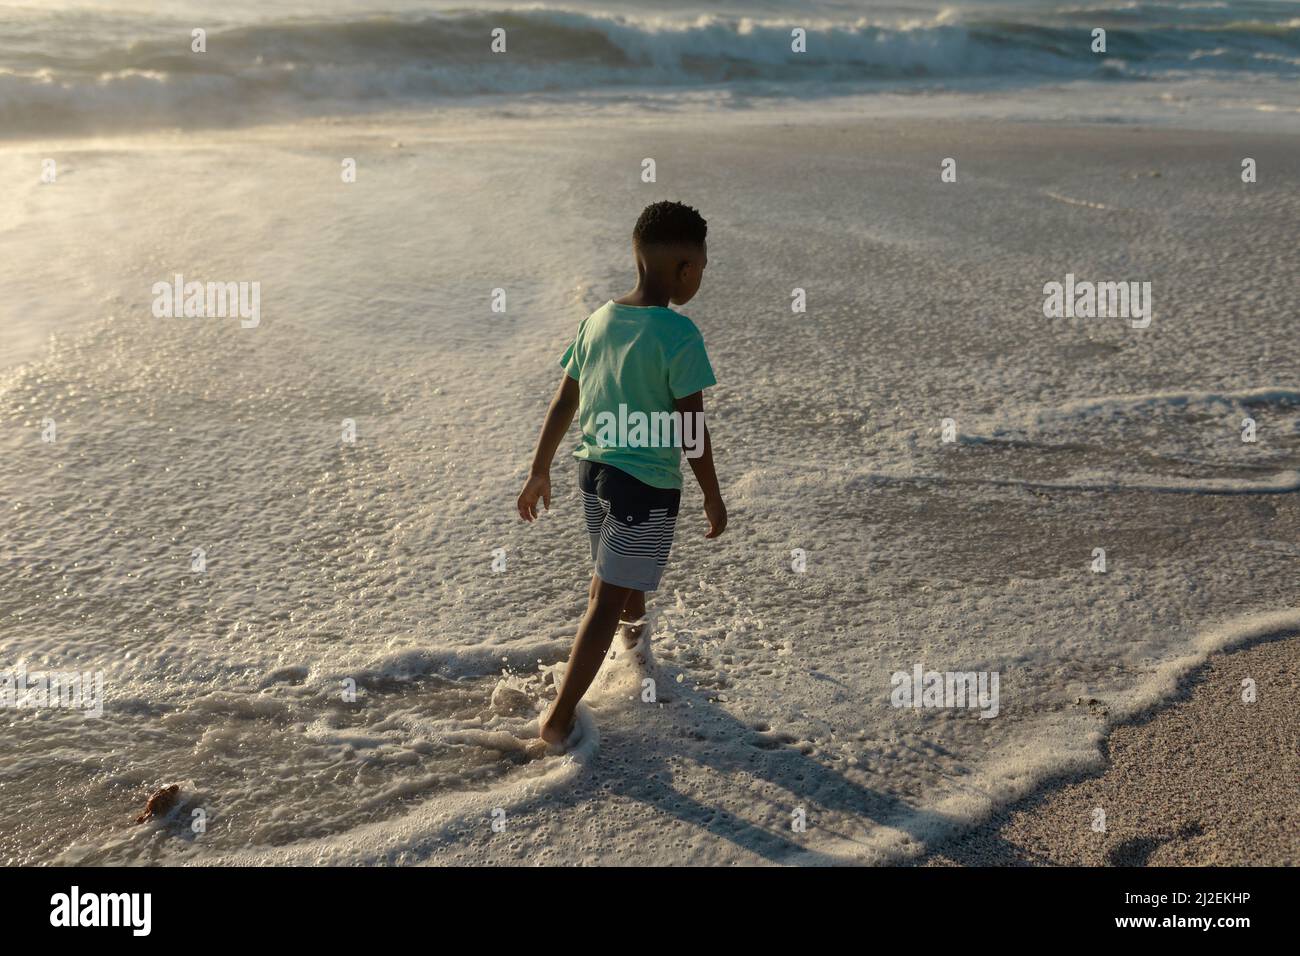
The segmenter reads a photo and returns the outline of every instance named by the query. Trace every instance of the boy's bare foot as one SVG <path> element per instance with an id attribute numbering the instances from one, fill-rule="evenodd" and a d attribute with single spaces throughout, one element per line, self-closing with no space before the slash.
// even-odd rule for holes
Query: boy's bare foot
<path id="1" fill-rule="evenodd" d="M 539 723 L 539 736 L 548 744 L 556 747 L 563 745 L 573 731 L 575 719 L 572 715 L 565 723 L 557 719 L 554 708 L 553 707 Z"/>

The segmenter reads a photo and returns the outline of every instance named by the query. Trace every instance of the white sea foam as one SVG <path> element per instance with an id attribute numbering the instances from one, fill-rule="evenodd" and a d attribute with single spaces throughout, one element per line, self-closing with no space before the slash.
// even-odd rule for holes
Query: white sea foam
<path id="1" fill-rule="evenodd" d="M 994 435 L 1000 435 L 1016 430 L 1036 429 L 1042 430 L 1052 423 L 1108 415 L 1149 413 L 1164 409 L 1186 410 L 1195 406 L 1227 406 L 1238 410 L 1253 405 L 1300 405 L 1300 390 L 1284 387 L 1262 387 L 1251 389 L 1228 391 L 1215 390 L 1179 391 L 1073 399 L 1051 406 L 1027 409 L 1011 422 L 994 426 Z M 987 436 L 962 432 L 961 441 L 979 441 Z"/>

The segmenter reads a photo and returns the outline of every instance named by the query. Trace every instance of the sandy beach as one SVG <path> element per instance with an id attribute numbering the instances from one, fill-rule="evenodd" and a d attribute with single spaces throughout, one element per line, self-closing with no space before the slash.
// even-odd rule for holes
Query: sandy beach
<path id="1" fill-rule="evenodd" d="M 1053 784 L 998 812 L 993 819 L 923 856 L 925 865 L 1206 866 L 1295 866 L 1299 835 L 1293 807 L 1300 773 L 1296 746 L 1300 725 L 1294 702 L 1300 687 L 1300 649 L 1295 636 L 1265 641 L 1234 652 L 1218 654 L 1183 680 L 1176 697 L 1137 720 L 1117 727 L 1106 737 L 1104 771 L 1086 779 Z M 1254 682 L 1258 696 L 1251 704 L 1241 699 L 1245 680 Z M 1097 807 L 1106 810 L 1104 833 L 1092 828 Z"/>
<path id="2" fill-rule="evenodd" d="M 13 181 L 53 150 L 65 171 L 56 187 L 24 193 L 7 223 L 16 308 L 62 315 L 58 340 L 0 381 L 0 488 L 10 560 L 0 571 L 0 649 L 11 662 L 106 672 L 106 720 L 16 714 L 8 731 L 17 759 L 0 773 L 0 795 L 9 811 L 54 790 L 41 817 L 0 812 L 5 862 L 700 864 L 1300 862 L 1294 814 L 1270 811 L 1294 782 L 1294 640 L 1211 657 L 1253 635 L 1300 629 L 1300 394 L 1293 332 L 1298 144 L 1294 134 L 810 114 L 784 114 L 644 117 L 597 131 L 588 122 L 489 116 L 455 125 L 408 116 L 4 148 L 0 168 Z M 689 198 L 709 218 L 709 280 L 687 311 L 702 329 L 720 381 L 707 400 L 733 525 L 716 546 L 704 540 L 698 491 L 687 488 L 674 556 L 659 595 L 655 704 L 646 707 L 612 665 L 591 705 L 589 739 L 567 758 L 532 758 L 528 729 L 586 598 L 586 555 L 568 463 L 556 461 L 557 503 L 538 527 L 520 526 L 512 507 L 565 345 L 581 317 L 629 285 L 628 218 L 653 198 Z M 262 321 L 156 319 L 149 288 L 176 273 L 262 282 Z M 1045 318 L 1044 285 L 1065 278 L 1151 282 L 1152 320 Z M 998 713 L 893 706 L 891 676 L 916 669 L 1000 675 Z M 148 829 L 123 829 L 153 784 L 182 783 L 181 817 Z M 1258 680 L 1258 704 L 1230 706 L 1241 674 Z M 198 807 L 213 819 L 202 840 L 176 821 Z M 1081 811 L 1106 806 L 1109 830 L 1097 840 Z M 340 184 L 339 159 L 359 156 L 357 183 Z M 1258 161 L 1258 183 L 1240 181 L 1242 156 Z M 363 689 L 358 706 L 338 700 L 347 679 Z M 657 159 L 657 183 L 640 181 L 644 157 Z M 504 315 L 487 306 L 496 287 L 509 292 Z M 58 421 L 59 441 L 40 442 L 44 419 Z M 1241 441 L 1244 417 L 1257 422 L 1258 442 Z M 356 422 L 356 444 L 340 442 L 342 420 Z M 940 180 L 943 159 L 956 159 L 957 182 Z M 807 312 L 791 312 L 793 289 L 806 290 Z M 72 215 L 91 199 L 112 215 Z"/>

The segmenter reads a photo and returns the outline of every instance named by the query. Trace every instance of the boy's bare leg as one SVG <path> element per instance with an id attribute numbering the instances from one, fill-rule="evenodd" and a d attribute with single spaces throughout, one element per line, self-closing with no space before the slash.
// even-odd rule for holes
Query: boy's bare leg
<path id="1" fill-rule="evenodd" d="M 629 649 L 635 646 L 642 632 L 642 625 L 633 626 L 632 622 L 640 621 L 646 615 L 645 592 L 631 589 L 621 617 L 623 624 L 619 629 L 625 648 Z"/>
<path id="2" fill-rule="evenodd" d="M 621 587 L 593 578 L 588 608 L 581 623 L 558 696 L 550 711 L 542 721 L 540 728 L 541 738 L 552 744 L 561 744 L 571 731 L 577 704 L 585 694 L 602 664 L 632 589 Z"/>
<path id="3" fill-rule="evenodd" d="M 622 635 L 624 647 L 629 649 L 635 646 L 642 631 L 642 627 L 632 627 L 624 625 L 641 620 L 646 614 L 645 592 L 629 589 L 629 595 L 625 606 L 620 618 L 620 626 L 617 631 Z M 596 590 L 600 580 L 597 576 L 593 575 L 589 591 L 589 604 L 595 601 Z"/>

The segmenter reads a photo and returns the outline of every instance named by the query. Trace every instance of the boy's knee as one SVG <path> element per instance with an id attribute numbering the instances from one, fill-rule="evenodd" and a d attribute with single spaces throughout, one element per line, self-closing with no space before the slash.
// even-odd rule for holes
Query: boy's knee
<path id="1" fill-rule="evenodd" d="M 634 593 L 633 589 L 610 584 L 604 581 L 598 581 L 593 590 L 591 598 L 591 604 L 595 613 L 620 615 L 626 606 L 630 596 Z"/>

